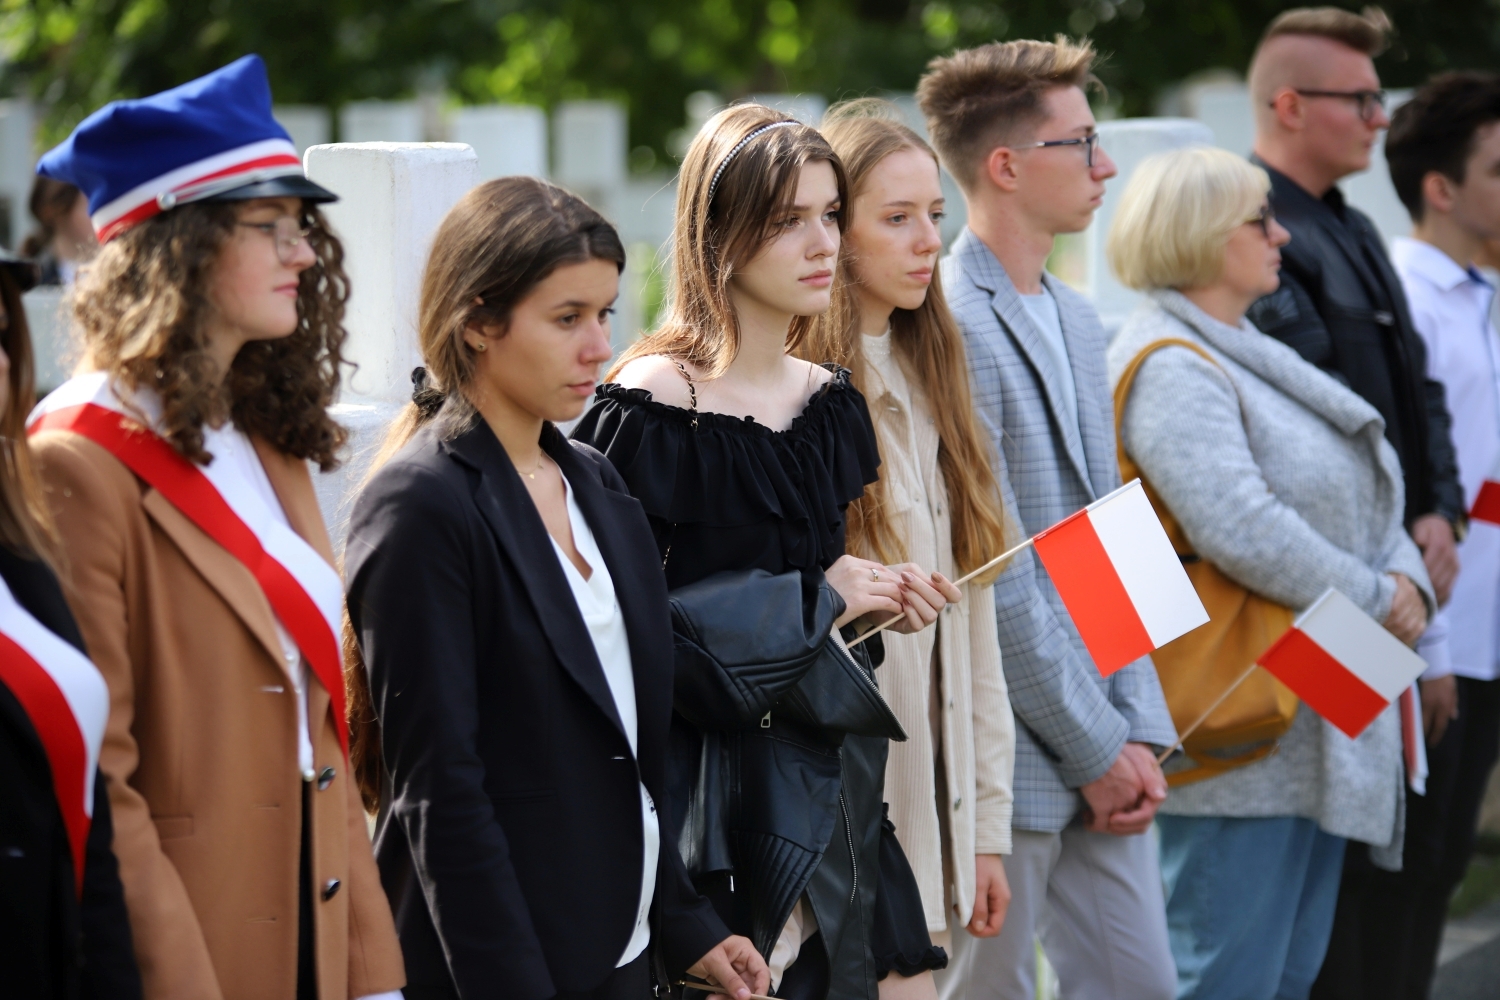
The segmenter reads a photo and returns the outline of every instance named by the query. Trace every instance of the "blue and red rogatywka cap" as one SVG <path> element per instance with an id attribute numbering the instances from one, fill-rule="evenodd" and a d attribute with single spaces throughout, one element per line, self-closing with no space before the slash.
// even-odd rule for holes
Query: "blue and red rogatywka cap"
<path id="1" fill-rule="evenodd" d="M 337 195 L 306 179 L 296 149 L 284 128 L 274 120 L 268 76 L 260 56 L 251 54 L 186 84 L 145 98 L 110 102 L 80 123 L 65 141 L 41 157 L 36 173 L 78 186 L 88 198 L 91 221 L 101 244 L 133 226 L 178 205 L 198 201 L 290 196 L 317 202 L 337 201 Z"/>

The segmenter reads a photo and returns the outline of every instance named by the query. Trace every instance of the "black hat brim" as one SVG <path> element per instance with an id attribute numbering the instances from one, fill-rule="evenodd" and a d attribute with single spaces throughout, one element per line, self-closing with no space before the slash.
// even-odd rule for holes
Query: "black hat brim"
<path id="1" fill-rule="evenodd" d="M 238 201 L 265 198 L 294 197 L 316 203 L 328 203 L 340 200 L 336 194 L 302 176 L 290 175 L 258 181 L 217 194 L 206 200 L 215 201 Z"/>

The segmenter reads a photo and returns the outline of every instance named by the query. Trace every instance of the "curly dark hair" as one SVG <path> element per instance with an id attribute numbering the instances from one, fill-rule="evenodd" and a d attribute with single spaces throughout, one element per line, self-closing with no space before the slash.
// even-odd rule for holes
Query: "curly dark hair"
<path id="1" fill-rule="evenodd" d="M 317 463 L 324 472 L 336 467 L 347 432 L 327 413 L 340 384 L 345 308 L 350 288 L 343 266 L 343 248 L 314 207 L 306 207 L 303 218 L 317 262 L 300 274 L 297 330 L 281 339 L 248 342 L 237 354 L 222 384 L 208 349 L 206 332 L 213 307 L 208 293 L 214 266 L 238 219 L 238 203 L 204 202 L 181 206 L 138 225 L 106 244 L 79 280 L 73 310 L 90 366 L 109 373 L 129 390 L 154 389 L 162 403 L 162 433 L 181 454 L 198 465 L 213 460 L 204 447 L 203 425 L 216 426 L 228 417 L 241 431 L 263 437 L 281 451 Z"/>

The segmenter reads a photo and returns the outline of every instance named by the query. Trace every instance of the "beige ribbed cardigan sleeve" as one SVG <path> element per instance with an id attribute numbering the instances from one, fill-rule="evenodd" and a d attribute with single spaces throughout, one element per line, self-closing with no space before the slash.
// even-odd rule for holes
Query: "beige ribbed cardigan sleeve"
<path id="1" fill-rule="evenodd" d="M 994 615 L 989 611 L 993 606 L 993 587 L 971 583 L 964 586 L 964 599 L 970 610 L 969 619 L 972 698 L 972 722 L 974 735 L 977 803 L 976 807 L 975 854 L 1009 854 L 1012 850 L 1013 775 L 1015 752 L 1015 725 L 1003 671 Z"/>

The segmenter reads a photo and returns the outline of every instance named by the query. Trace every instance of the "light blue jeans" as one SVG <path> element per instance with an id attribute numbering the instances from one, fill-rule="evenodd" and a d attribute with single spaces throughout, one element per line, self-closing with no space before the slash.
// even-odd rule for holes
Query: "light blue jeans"
<path id="1" fill-rule="evenodd" d="M 1306 1000 L 1322 964 L 1332 930 L 1346 840 L 1324 833 L 1313 820 L 1292 817 L 1260 818 L 1158 816 L 1161 867 L 1166 890 L 1169 942 L 1177 966 L 1178 1000 Z"/>

